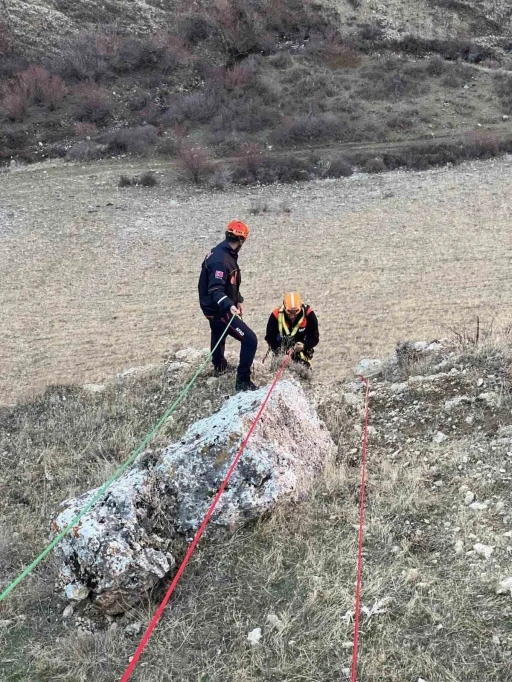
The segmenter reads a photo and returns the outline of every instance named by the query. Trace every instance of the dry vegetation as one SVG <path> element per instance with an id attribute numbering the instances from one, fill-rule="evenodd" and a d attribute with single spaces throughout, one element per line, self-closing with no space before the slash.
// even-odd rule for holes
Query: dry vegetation
<path id="1" fill-rule="evenodd" d="M 184 177 L 196 183 L 209 181 L 216 185 L 264 183 L 325 177 L 326 149 L 338 147 L 337 164 L 351 162 L 373 173 L 377 167 L 368 157 L 352 157 L 343 145 L 355 142 L 392 143 L 429 138 L 482 126 L 490 132 L 477 142 L 463 137 L 454 144 L 415 146 L 382 161 L 380 169 L 427 167 L 470 158 L 487 158 L 511 149 L 512 140 L 503 118 L 510 110 L 506 47 L 492 47 L 464 36 L 433 40 L 407 34 L 391 41 L 377 25 L 360 23 L 348 29 L 337 12 L 306 0 L 273 1 L 271 8 L 259 1 L 197 2 L 192 9 L 182 6 L 169 10 L 172 29 L 135 35 L 119 25 L 64 38 L 56 50 L 35 60 L 24 55 L 9 36 L 7 23 L 0 30 L 0 160 L 18 159 L 27 162 L 54 157 L 86 161 L 118 155 L 156 155 L 176 159 L 185 169 Z M 317 148 L 314 156 L 297 158 L 296 150 Z M 289 152 L 276 158 L 268 155 L 269 149 Z M 213 177 L 216 166 L 228 165 Z"/>
<path id="2" fill-rule="evenodd" d="M 510 337 L 500 339 L 493 335 L 480 343 L 447 349 L 423 362 L 402 345 L 398 364 L 387 369 L 390 379 L 409 382 L 398 392 L 384 379 L 372 379 L 370 448 L 363 599 L 362 642 L 359 679 L 369 682 L 402 682 L 406 680 L 511 680 L 511 594 L 496 594 L 497 583 L 510 575 L 510 530 L 512 526 L 510 487 L 511 439 L 498 429 L 510 424 Z M 338 459 L 329 467 L 309 498 L 295 507 L 283 506 L 277 513 L 215 545 L 203 542 L 132 679 L 159 682 L 170 679 L 186 681 L 323 680 L 346 679 L 350 663 L 360 468 L 359 463 L 362 392 L 340 383 L 309 388 L 338 446 Z M 3 581 L 9 580 L 44 542 L 49 511 L 65 496 L 103 480 L 129 452 L 186 379 L 161 369 L 143 378 L 111 385 L 105 394 L 91 395 L 75 387 L 54 386 L 39 398 L 1 411 L 5 536 L 1 556 Z M 33 575 L 2 606 L 2 679 L 8 682 L 61 680 L 111 682 L 119 678 L 138 640 L 124 631 L 130 623 L 147 623 L 159 594 L 122 618 L 106 623 L 89 604 L 81 607 L 71 620 L 62 620 L 63 601 L 53 592 L 54 570 L 50 561 Z M 175 438 L 198 416 L 215 410 L 232 388 L 228 377 L 217 387 L 209 387 L 203 378 L 160 440 Z M 255 627 L 263 627 L 263 640 L 257 648 L 250 645 L 246 634 Z M 479 542 L 494 548 L 491 559 L 484 559 L 472 547 Z M 447 412 L 444 402 L 462 394 L 470 400 Z M 463 502 L 469 489 L 484 506 L 476 511 Z M 497 397 L 495 405 L 476 398 L 484 391 Z M 433 442 L 433 435 L 442 430 L 449 436 L 442 445 Z M 417 379 L 418 372 L 435 378 Z"/>

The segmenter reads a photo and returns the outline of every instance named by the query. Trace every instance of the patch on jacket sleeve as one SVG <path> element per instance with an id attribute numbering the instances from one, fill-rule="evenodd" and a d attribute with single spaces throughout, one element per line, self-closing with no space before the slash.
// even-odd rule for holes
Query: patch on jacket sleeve
<path id="1" fill-rule="evenodd" d="M 219 279 L 223 279 L 224 277 L 224 272 L 220 270 L 217 270 L 215 273 L 215 278 Z"/>

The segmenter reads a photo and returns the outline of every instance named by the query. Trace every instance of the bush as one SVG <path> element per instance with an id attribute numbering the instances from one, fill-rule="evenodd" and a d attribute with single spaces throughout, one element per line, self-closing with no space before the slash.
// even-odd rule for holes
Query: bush
<path id="1" fill-rule="evenodd" d="M 197 14 L 189 14 L 181 18 L 178 24 L 178 32 L 189 45 L 195 45 L 209 38 L 212 32 L 212 27 L 204 16 Z"/>
<path id="2" fill-rule="evenodd" d="M 266 184 L 272 184 L 277 182 L 288 183 L 308 180 L 315 177 L 316 167 L 311 159 L 302 159 L 293 154 L 283 155 L 278 157 L 262 154 L 249 155 L 233 167 L 233 183 L 241 185 Z"/>
<path id="3" fill-rule="evenodd" d="M 367 160 L 362 169 L 365 173 L 379 173 L 383 172 L 387 170 L 386 165 L 381 157 L 377 157 L 375 158 Z"/>
<path id="4" fill-rule="evenodd" d="M 74 92 L 76 101 L 76 105 L 73 114 L 75 120 L 92 123 L 103 124 L 111 117 L 111 106 L 108 92 L 103 88 L 94 83 L 84 83 L 75 87 Z"/>
<path id="5" fill-rule="evenodd" d="M 187 121 L 204 124 L 210 122 L 218 112 L 222 102 L 222 98 L 219 90 L 215 87 L 207 87 L 206 89 L 187 94 L 172 100 L 168 109 L 164 113 L 161 118 L 162 124 L 172 126 Z"/>
<path id="6" fill-rule="evenodd" d="M 158 185 L 158 180 L 154 173 L 150 171 L 147 171 L 140 176 L 137 183 L 138 185 L 146 187 L 153 187 Z"/>
<path id="7" fill-rule="evenodd" d="M 159 65 L 164 54 L 164 48 L 151 39 L 142 40 L 135 38 L 124 38 L 115 53 L 110 57 L 110 63 L 114 71 L 119 74 L 128 73 L 145 69 L 151 69 Z"/>
<path id="8" fill-rule="evenodd" d="M 408 73 L 400 61 L 393 57 L 382 61 L 363 72 L 368 80 L 358 88 L 359 97 L 369 100 L 380 100 L 399 99 L 406 96 L 428 93 L 429 86 L 425 79 L 418 80 L 418 73 L 410 70 L 410 68 Z"/>
<path id="9" fill-rule="evenodd" d="M 243 100 L 230 104 L 222 109 L 218 116 L 213 122 L 213 128 L 216 132 L 220 130 L 229 131 L 254 133 L 274 125 L 279 115 L 273 108 L 263 105 L 256 100 L 251 99 L 249 100 Z"/>
<path id="10" fill-rule="evenodd" d="M 444 59 L 440 56 L 436 55 L 429 60 L 426 67 L 426 71 L 429 75 L 434 76 L 438 76 L 443 75 L 446 71 L 448 67 Z"/>
<path id="11" fill-rule="evenodd" d="M 251 205 L 248 212 L 254 215 L 258 215 L 262 213 L 266 213 L 269 209 L 268 203 L 262 199 L 257 199 L 251 203 Z"/>
<path id="12" fill-rule="evenodd" d="M 155 175 L 152 171 L 148 171 L 139 176 L 135 176 L 131 178 L 125 175 L 121 175 L 119 180 L 118 187 L 122 188 L 130 186 L 134 186 L 153 187 L 158 185 L 158 180 Z"/>
<path id="13" fill-rule="evenodd" d="M 507 74 L 498 74 L 494 80 L 494 85 L 496 93 L 500 100 L 506 114 L 512 113 L 512 77 Z"/>
<path id="14" fill-rule="evenodd" d="M 315 142 L 325 142 L 333 140 L 340 141 L 344 141 L 351 138 L 351 131 L 348 123 L 328 114 L 320 116 L 313 116 L 307 115 L 290 121 L 286 124 L 276 129 L 271 136 L 271 141 L 275 144 L 281 146 L 286 146 L 292 144 L 301 144 Z"/>
<path id="15" fill-rule="evenodd" d="M 48 60 L 49 69 L 66 80 L 77 81 L 88 81 L 97 82 L 111 73 L 107 56 L 98 50 L 98 36 L 85 34 L 77 38 L 69 39 L 62 42 L 56 54 Z"/>
<path id="16" fill-rule="evenodd" d="M 15 55 L 0 55 L 0 81 L 11 77 L 27 68 L 28 64 L 27 60 L 23 57 Z"/>
<path id="17" fill-rule="evenodd" d="M 108 153 L 113 155 L 124 154 L 143 154 L 156 144 L 158 137 L 158 132 L 156 128 L 151 125 L 118 129 L 100 136 L 98 140 L 101 144 L 105 145 Z"/>
<path id="18" fill-rule="evenodd" d="M 14 121 L 18 121 L 22 120 L 27 110 L 30 103 L 30 95 L 27 91 L 23 83 L 19 81 L 15 81 L 10 83 L 2 89 L 2 93 L 0 102 L 0 106 L 9 120 Z"/>
<path id="19" fill-rule="evenodd" d="M 16 151 L 24 148 L 32 142 L 29 132 L 26 128 L 18 125 L 14 126 L 8 126 L 4 128 L 0 128 L 0 148 L 9 150 L 10 151 Z"/>
<path id="20" fill-rule="evenodd" d="M 74 162 L 86 162 L 100 159 L 103 155 L 103 149 L 92 141 L 83 141 L 79 142 L 68 150 L 65 157 L 67 161 Z"/>
<path id="21" fill-rule="evenodd" d="M 348 177 L 353 174 L 353 169 L 350 163 L 343 157 L 339 157 L 332 159 L 328 159 L 324 165 L 324 169 L 322 173 L 322 177 L 327 178 L 333 178 Z"/>
<path id="22" fill-rule="evenodd" d="M 176 157 L 178 154 L 180 146 L 179 142 L 175 135 L 171 134 L 167 134 L 158 141 L 157 152 L 163 156 Z"/>
<path id="23" fill-rule="evenodd" d="M 208 154 L 208 150 L 203 147 L 187 145 L 182 145 L 179 150 L 178 157 L 181 173 L 183 178 L 197 185 L 201 184 L 207 181 L 213 174 L 215 167 Z"/>
<path id="24" fill-rule="evenodd" d="M 133 178 L 129 178 L 129 177 L 125 175 L 121 175 L 119 181 L 118 186 L 119 188 L 123 188 L 128 187 L 133 185 Z"/>

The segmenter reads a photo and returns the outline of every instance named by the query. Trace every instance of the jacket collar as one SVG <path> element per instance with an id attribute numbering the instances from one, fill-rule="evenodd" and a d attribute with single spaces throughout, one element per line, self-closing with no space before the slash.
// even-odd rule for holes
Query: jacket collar
<path id="1" fill-rule="evenodd" d="M 224 240 L 219 246 L 224 250 L 226 251 L 232 256 L 233 256 L 236 260 L 238 256 L 238 251 L 232 249 L 229 245 L 228 241 Z"/>

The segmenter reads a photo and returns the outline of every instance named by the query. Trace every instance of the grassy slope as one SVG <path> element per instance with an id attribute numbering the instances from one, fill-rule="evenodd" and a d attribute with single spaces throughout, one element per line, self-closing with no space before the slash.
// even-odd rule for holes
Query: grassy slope
<path id="1" fill-rule="evenodd" d="M 510 344 L 506 342 L 447 350 L 426 363 L 406 353 L 392 379 L 434 374 L 425 380 L 410 379 L 400 394 L 385 379 L 372 380 L 370 448 L 363 599 L 365 609 L 380 603 L 381 613 L 363 614 L 360 680 L 375 682 L 489 680 L 512 680 L 511 597 L 495 593 L 497 582 L 510 575 L 510 530 L 512 526 L 510 487 L 510 438 L 497 439 L 498 428 L 510 424 Z M 308 501 L 282 510 L 214 546 L 203 543 L 133 678 L 150 682 L 169 680 L 223 682 L 343 680 L 350 664 L 351 618 L 359 491 L 359 444 L 362 412 L 344 397 L 348 385 L 313 386 L 319 408 L 340 448 L 337 462 L 328 468 Z M 76 389 L 56 387 L 34 402 L 2 412 L 6 519 L 2 553 L 2 573 L 7 580 L 30 558 L 45 535 L 49 510 L 64 496 L 101 480 L 144 433 L 153 414 L 178 390 L 164 370 L 91 398 Z M 159 596 L 114 624 L 102 621 L 90 606 L 80 607 L 70 622 L 61 620 L 62 602 L 53 591 L 54 571 L 47 563 L 3 605 L 1 617 L 9 621 L 1 631 L 4 650 L 2 680 L 62 680 L 108 682 L 118 679 L 137 642 L 123 631 L 131 620 L 146 624 Z M 201 381 L 187 408 L 182 408 L 166 436 L 175 438 L 200 413 L 212 411 L 229 391 L 229 379 L 216 389 Z M 444 401 L 460 394 L 476 400 L 447 412 Z M 263 627 L 262 645 L 253 649 L 245 637 L 254 627 Z M 467 488 L 487 507 L 478 512 L 463 504 Z M 478 542 L 495 547 L 491 559 L 485 561 L 472 548 Z M 495 392 L 500 404 L 491 407 L 476 397 L 483 392 Z M 450 437 L 439 446 L 431 439 L 440 430 Z M 462 551 L 456 553 L 456 540 L 462 541 Z M 32 456 L 25 455 L 29 442 Z"/>

